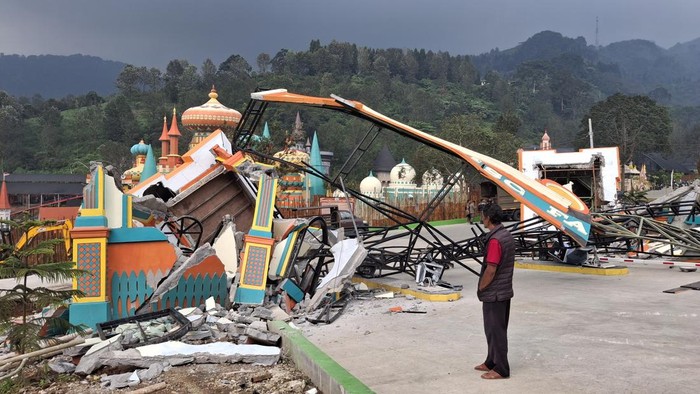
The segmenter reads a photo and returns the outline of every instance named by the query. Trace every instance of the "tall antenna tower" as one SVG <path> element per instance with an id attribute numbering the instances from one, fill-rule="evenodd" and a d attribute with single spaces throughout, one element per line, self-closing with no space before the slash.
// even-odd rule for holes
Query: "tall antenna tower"
<path id="1" fill-rule="evenodd" d="M 595 38 L 595 44 L 596 48 L 599 47 L 599 27 L 598 18 L 596 15 L 596 21 Z"/>

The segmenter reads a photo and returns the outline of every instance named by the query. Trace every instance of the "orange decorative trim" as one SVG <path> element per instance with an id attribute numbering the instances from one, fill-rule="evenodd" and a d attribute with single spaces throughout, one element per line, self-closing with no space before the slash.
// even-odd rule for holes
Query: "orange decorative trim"
<path id="1" fill-rule="evenodd" d="M 231 171 L 235 171 L 235 167 L 236 167 L 245 161 L 245 157 L 242 152 L 238 151 L 236 153 L 232 154 L 217 145 L 210 150 L 216 155 L 216 160 L 222 164 L 227 170 Z"/>
<path id="2" fill-rule="evenodd" d="M 107 238 L 110 232 L 109 228 L 101 227 L 74 227 L 70 232 L 72 239 L 95 238 Z"/>
<path id="3" fill-rule="evenodd" d="M 265 238 L 246 234 L 244 237 L 244 242 L 246 243 L 250 243 L 248 242 L 266 245 L 271 245 L 275 243 L 274 239 L 270 238 Z"/>

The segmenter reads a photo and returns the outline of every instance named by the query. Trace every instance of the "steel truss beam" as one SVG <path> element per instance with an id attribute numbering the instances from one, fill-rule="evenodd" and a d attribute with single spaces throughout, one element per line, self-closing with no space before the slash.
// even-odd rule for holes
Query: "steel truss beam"
<path id="1" fill-rule="evenodd" d="M 366 276 L 385 276 L 400 273 L 415 274 L 415 266 L 422 262 L 432 262 L 447 266 L 460 265 L 476 275 L 479 274 L 462 261 L 474 258 L 478 263 L 484 254 L 483 230 L 474 231 L 474 237 L 457 243 L 427 222 L 434 210 L 460 178 L 453 174 L 421 213 L 417 217 L 390 204 L 365 195 L 351 188 L 345 188 L 346 192 L 374 209 L 392 221 L 394 225 L 359 234 L 369 254 L 358 271 Z M 700 232 L 681 229 L 637 215 L 627 215 L 616 213 L 592 214 L 591 234 L 586 247 L 596 251 L 610 253 L 625 253 L 633 251 L 639 255 L 672 257 L 681 253 L 686 257 L 700 257 Z M 372 125 L 344 163 L 338 175 L 332 179 L 305 163 L 299 165 L 249 149 L 248 144 L 255 128 L 260 122 L 268 103 L 257 99 L 251 99 L 244 113 L 234 137 L 234 148 L 269 160 L 284 163 L 299 171 L 319 177 L 333 187 L 341 187 L 343 178 L 353 170 L 365 152 L 383 129 L 396 130 L 396 126 L 344 107 L 331 107 L 317 106 L 351 114 L 356 117 L 370 121 Z M 516 248 L 518 255 L 548 259 L 555 253 L 580 247 L 573 238 L 539 217 L 507 226 L 516 239 Z M 404 134 L 407 137 L 446 153 L 453 153 L 442 145 Z M 648 248 L 650 243 L 668 245 L 668 249 Z M 463 173 L 469 163 L 465 162 L 458 173 Z M 647 212 L 655 212 L 652 206 Z M 425 244 L 418 247 L 418 241 Z M 406 242 L 398 242 L 407 238 Z"/>

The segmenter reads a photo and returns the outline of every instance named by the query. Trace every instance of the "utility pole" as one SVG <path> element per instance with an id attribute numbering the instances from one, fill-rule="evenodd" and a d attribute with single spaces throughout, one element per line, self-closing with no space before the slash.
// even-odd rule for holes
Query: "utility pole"
<path id="1" fill-rule="evenodd" d="M 588 119 L 589 129 L 589 134 L 590 148 L 593 149 L 594 147 L 593 137 L 592 120 L 591 118 Z"/>

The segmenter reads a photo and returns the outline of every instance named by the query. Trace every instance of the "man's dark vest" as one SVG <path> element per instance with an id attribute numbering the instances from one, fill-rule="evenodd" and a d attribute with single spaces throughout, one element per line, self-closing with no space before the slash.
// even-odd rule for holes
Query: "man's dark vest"
<path id="1" fill-rule="evenodd" d="M 477 295 L 480 301 L 485 302 L 505 301 L 512 298 L 514 295 L 512 284 L 512 279 L 514 268 L 514 262 L 515 246 L 513 237 L 508 230 L 505 229 L 501 223 L 490 231 L 485 241 L 486 247 L 491 238 L 495 239 L 499 241 L 501 248 L 501 258 L 493 280 L 483 291 L 478 291 Z M 487 265 L 485 255 L 480 277 L 483 277 Z"/>

